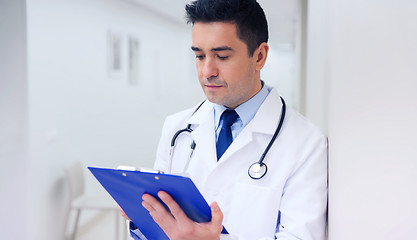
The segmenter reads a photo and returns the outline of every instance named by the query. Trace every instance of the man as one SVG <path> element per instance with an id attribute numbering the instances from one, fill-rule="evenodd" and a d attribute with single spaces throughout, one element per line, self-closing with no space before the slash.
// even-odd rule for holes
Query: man
<path id="1" fill-rule="evenodd" d="M 255 0 L 198 0 L 186 5 L 188 22 L 193 23 L 192 40 L 192 49 L 196 56 L 196 64 L 199 81 L 207 99 L 201 106 L 181 112 L 167 118 L 164 125 L 154 168 L 170 173 L 187 173 L 208 202 L 212 202 L 212 221 L 207 223 L 197 223 L 190 220 L 172 198 L 166 192 L 159 192 L 158 197 L 168 206 L 170 213 L 155 197 L 144 194 L 142 204 L 171 240 L 172 239 L 324 239 L 327 201 L 327 139 L 311 124 L 291 109 L 287 109 L 284 115 L 283 103 L 275 89 L 264 84 L 260 78 L 260 72 L 266 61 L 269 48 L 267 23 L 263 10 Z M 248 168 L 258 161 L 274 134 L 282 116 L 284 116 L 282 128 L 264 160 L 268 170 L 260 179 L 255 179 L 248 175 Z M 175 133 L 190 124 L 192 140 L 185 137 L 177 137 L 174 156 L 170 158 L 170 144 Z M 131 223 L 132 237 L 138 239 L 136 227 Z M 190 158 L 190 144 L 193 140 L 196 144 L 195 150 Z M 221 234 L 223 224 L 230 234 Z"/>

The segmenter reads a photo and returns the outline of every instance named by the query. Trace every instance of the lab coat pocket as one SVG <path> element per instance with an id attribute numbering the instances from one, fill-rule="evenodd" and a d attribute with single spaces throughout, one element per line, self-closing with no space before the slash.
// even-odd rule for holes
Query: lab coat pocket
<path id="1" fill-rule="evenodd" d="M 280 202 L 281 190 L 245 183 L 235 183 L 231 196 L 230 209 L 229 215 L 230 219 L 239 219 L 239 221 L 233 222 L 228 226 L 231 231 L 237 230 L 240 236 L 244 231 L 246 233 L 242 234 L 249 239 L 259 239 L 263 237 L 274 237 L 277 221 L 278 213 Z"/>

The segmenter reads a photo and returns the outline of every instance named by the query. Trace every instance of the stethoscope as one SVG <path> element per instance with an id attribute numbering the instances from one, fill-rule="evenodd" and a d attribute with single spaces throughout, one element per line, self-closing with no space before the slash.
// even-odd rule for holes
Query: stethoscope
<path id="1" fill-rule="evenodd" d="M 253 179 L 260 179 L 266 175 L 268 169 L 267 166 L 264 162 L 264 160 L 268 152 L 275 141 L 280 131 L 284 121 L 286 110 L 286 104 L 283 98 L 281 97 L 282 106 L 280 120 L 276 130 L 273 135 L 269 143 L 258 161 L 254 163 L 249 167 L 248 172 L 249 177 Z M 171 141 L 170 158 L 170 165 L 169 169 L 171 170 L 173 156 L 177 138 L 182 134 L 185 133 L 191 137 L 191 132 L 194 130 L 191 128 L 191 124 L 187 124 L 186 128 L 178 130 L 173 136 Z M 188 160 L 184 168 L 184 173 L 188 167 L 193 153 L 196 147 L 195 141 L 193 140 L 190 146 L 190 152 Z M 193 115 L 202 106 L 204 102 L 202 102 L 196 109 L 192 114 Z"/>

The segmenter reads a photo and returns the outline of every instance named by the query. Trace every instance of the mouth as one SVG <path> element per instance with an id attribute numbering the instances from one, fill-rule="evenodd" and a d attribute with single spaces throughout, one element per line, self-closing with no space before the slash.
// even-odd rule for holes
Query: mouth
<path id="1" fill-rule="evenodd" d="M 222 87 L 224 86 L 219 85 L 207 84 L 204 86 L 208 89 L 217 89 Z"/>

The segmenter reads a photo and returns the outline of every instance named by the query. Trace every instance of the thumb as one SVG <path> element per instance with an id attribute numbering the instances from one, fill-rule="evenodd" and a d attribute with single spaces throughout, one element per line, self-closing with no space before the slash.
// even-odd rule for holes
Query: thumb
<path id="1" fill-rule="evenodd" d="M 218 206 L 217 202 L 213 202 L 210 206 L 212 215 L 212 218 L 211 223 L 216 226 L 220 229 L 219 232 L 222 231 L 223 227 L 222 225 L 223 215 L 222 211 L 221 211 L 219 206 Z"/>

